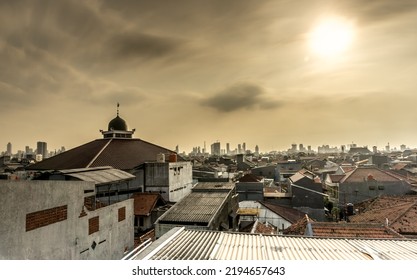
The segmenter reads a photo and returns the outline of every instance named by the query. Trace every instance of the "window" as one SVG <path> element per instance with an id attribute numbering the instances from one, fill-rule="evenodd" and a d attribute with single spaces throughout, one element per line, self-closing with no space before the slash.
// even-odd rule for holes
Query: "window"
<path id="1" fill-rule="evenodd" d="M 89 235 L 90 235 L 95 232 L 98 232 L 99 230 L 99 216 L 95 216 L 97 217 L 90 218 L 88 222 L 89 222 Z"/>
<path id="2" fill-rule="evenodd" d="M 371 185 L 370 187 L 369 185 L 369 190 L 375 190 L 377 188 L 375 186 Z"/>
<path id="3" fill-rule="evenodd" d="M 139 226 L 143 227 L 144 225 L 144 219 L 145 218 L 141 217 L 139 219 Z"/>
<path id="4" fill-rule="evenodd" d="M 379 185 L 378 188 L 378 190 L 384 190 L 385 189 L 383 185 Z"/>

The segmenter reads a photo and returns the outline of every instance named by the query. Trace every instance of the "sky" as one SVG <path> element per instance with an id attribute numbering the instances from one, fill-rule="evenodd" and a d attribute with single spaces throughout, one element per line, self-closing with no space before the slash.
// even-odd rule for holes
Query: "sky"
<path id="1" fill-rule="evenodd" d="M 64 146 L 69 149 L 102 137 L 100 129 L 106 130 L 109 121 L 116 116 L 116 103 L 120 104 L 120 115 L 135 132 L 134 137 L 171 149 L 189 152 L 194 147 L 221 141 L 223 150 L 228 142 L 232 149 L 244 141 L 251 151 L 257 144 L 261 151 L 286 150 L 293 144 L 311 145 L 313 149 L 325 144 L 332 146 L 354 143 L 382 148 L 386 145 L 417 147 L 417 31 L 417 2 L 413 0 L 348 0 L 326 1 L 304 0 L 295 1 L 283 0 L 231 0 L 121 1 L 103 0 L 81 1 L 22 1 L 0 1 L 0 127 L 0 151 L 5 150 L 8 142 L 12 143 L 14 152 L 28 146 L 36 148 L 36 141 L 47 141 L 50 151 Z"/>

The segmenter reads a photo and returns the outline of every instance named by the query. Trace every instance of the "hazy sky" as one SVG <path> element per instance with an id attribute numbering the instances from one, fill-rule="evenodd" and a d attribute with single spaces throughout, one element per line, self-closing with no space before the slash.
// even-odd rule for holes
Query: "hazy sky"
<path id="1" fill-rule="evenodd" d="M 417 148 L 417 2 L 413 0 L 380 0 L 294 1 L 284 0 L 256 1 L 252 0 L 126 1 L 37 1 L 0 1 L 0 124 L 2 131 L 0 138 L 0 150 L 6 150 L 6 143 L 12 142 L 14 152 L 28 145 L 36 149 L 36 141 L 46 141 L 50 150 L 64 146 L 68 149 L 102 137 L 100 132 L 116 114 L 116 103 L 120 102 L 120 116 L 126 120 L 130 129 L 136 128 L 135 137 L 172 149 L 178 144 L 181 151 L 189 151 L 194 146 L 209 145 L 218 139 L 223 144 L 229 142 L 233 148 L 244 141 L 250 150 L 257 144 L 261 150 L 288 149 L 292 143 L 311 145 L 315 149 L 323 144 L 336 145 L 354 143 L 382 148 L 389 142 L 394 146 L 402 144 Z M 318 26 L 330 19 L 336 19 L 337 24 L 324 26 L 335 29 L 326 39 L 317 39 Z M 335 40 L 343 41 L 331 56 L 323 53 L 328 47 L 330 52 Z M 339 35 L 347 34 L 346 43 Z"/>

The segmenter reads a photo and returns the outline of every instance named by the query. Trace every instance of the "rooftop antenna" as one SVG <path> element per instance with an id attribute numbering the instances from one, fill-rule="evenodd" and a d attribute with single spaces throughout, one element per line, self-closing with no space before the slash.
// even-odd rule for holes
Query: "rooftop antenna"
<path id="1" fill-rule="evenodd" d="M 118 101 L 117 106 L 117 116 L 119 116 L 119 107 L 120 105 Z"/>

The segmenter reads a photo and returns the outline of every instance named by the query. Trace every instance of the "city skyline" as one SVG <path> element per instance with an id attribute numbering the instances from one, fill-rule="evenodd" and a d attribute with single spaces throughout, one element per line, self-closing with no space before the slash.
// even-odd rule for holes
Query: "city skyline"
<path id="1" fill-rule="evenodd" d="M 235 146 L 244 142 L 251 151 L 257 144 L 261 151 L 286 150 L 294 143 L 310 145 L 315 149 L 322 145 L 338 146 L 353 143 L 363 146 L 384 148 L 389 142 L 393 148 L 404 144 L 412 148 L 417 146 L 416 119 L 417 86 L 414 81 L 417 65 L 415 27 L 417 23 L 417 2 L 409 0 L 364 2 L 357 0 L 325 1 L 194 1 L 98 1 L 3 1 L 0 5 L 0 57 L 3 63 L 0 69 L 0 94 L 3 106 L 0 112 L 0 124 L 3 130 L 0 142 L 6 151 L 6 144 L 11 142 L 15 151 L 45 140 L 52 151 L 63 146 L 69 149 L 102 137 L 99 129 L 107 129 L 108 122 L 116 116 L 116 104 L 120 102 L 120 116 L 127 121 L 129 129 L 136 129 L 134 137 L 172 149 L 189 152 L 195 146 L 210 145 L 218 140 Z"/>
<path id="2" fill-rule="evenodd" d="M 195 145 L 190 148 L 190 150 L 181 150 L 178 145 L 172 150 L 181 153 L 189 154 L 198 153 L 204 153 L 214 155 L 232 155 L 247 152 L 256 153 L 257 149 L 260 154 L 266 154 L 270 152 L 309 152 L 320 153 L 320 150 L 337 150 L 340 152 L 347 152 L 352 147 L 365 147 L 374 152 L 376 147 L 377 152 L 400 151 L 410 149 L 415 150 L 417 148 L 404 143 L 398 146 L 393 146 L 389 143 L 382 146 L 359 145 L 356 143 L 345 143 L 337 145 L 328 144 L 324 144 L 317 146 L 313 146 L 306 143 L 289 143 L 286 148 L 281 149 L 263 150 L 256 144 L 253 146 L 246 146 L 246 142 L 235 143 L 223 142 L 217 140 L 212 143 L 203 143 L 203 145 Z M 15 155 L 20 152 L 23 154 L 31 154 L 35 155 L 40 153 L 37 152 L 38 148 L 32 148 L 32 146 L 26 145 L 24 149 L 14 147 L 13 143 L 9 142 L 5 145 L 5 150 L 0 149 L 0 154 L 10 154 L 8 149 L 12 150 L 11 155 Z M 64 152 L 76 147 L 67 148 L 63 146 L 59 148 L 53 148 L 45 150 L 49 156 L 52 156 L 56 153 Z M 39 147 L 40 143 L 45 143 L 42 145 L 47 145 L 47 142 L 37 141 L 36 146 Z M 217 151 L 213 153 L 213 145 L 218 144 Z M 79 146 L 86 143 L 80 143 Z"/>

